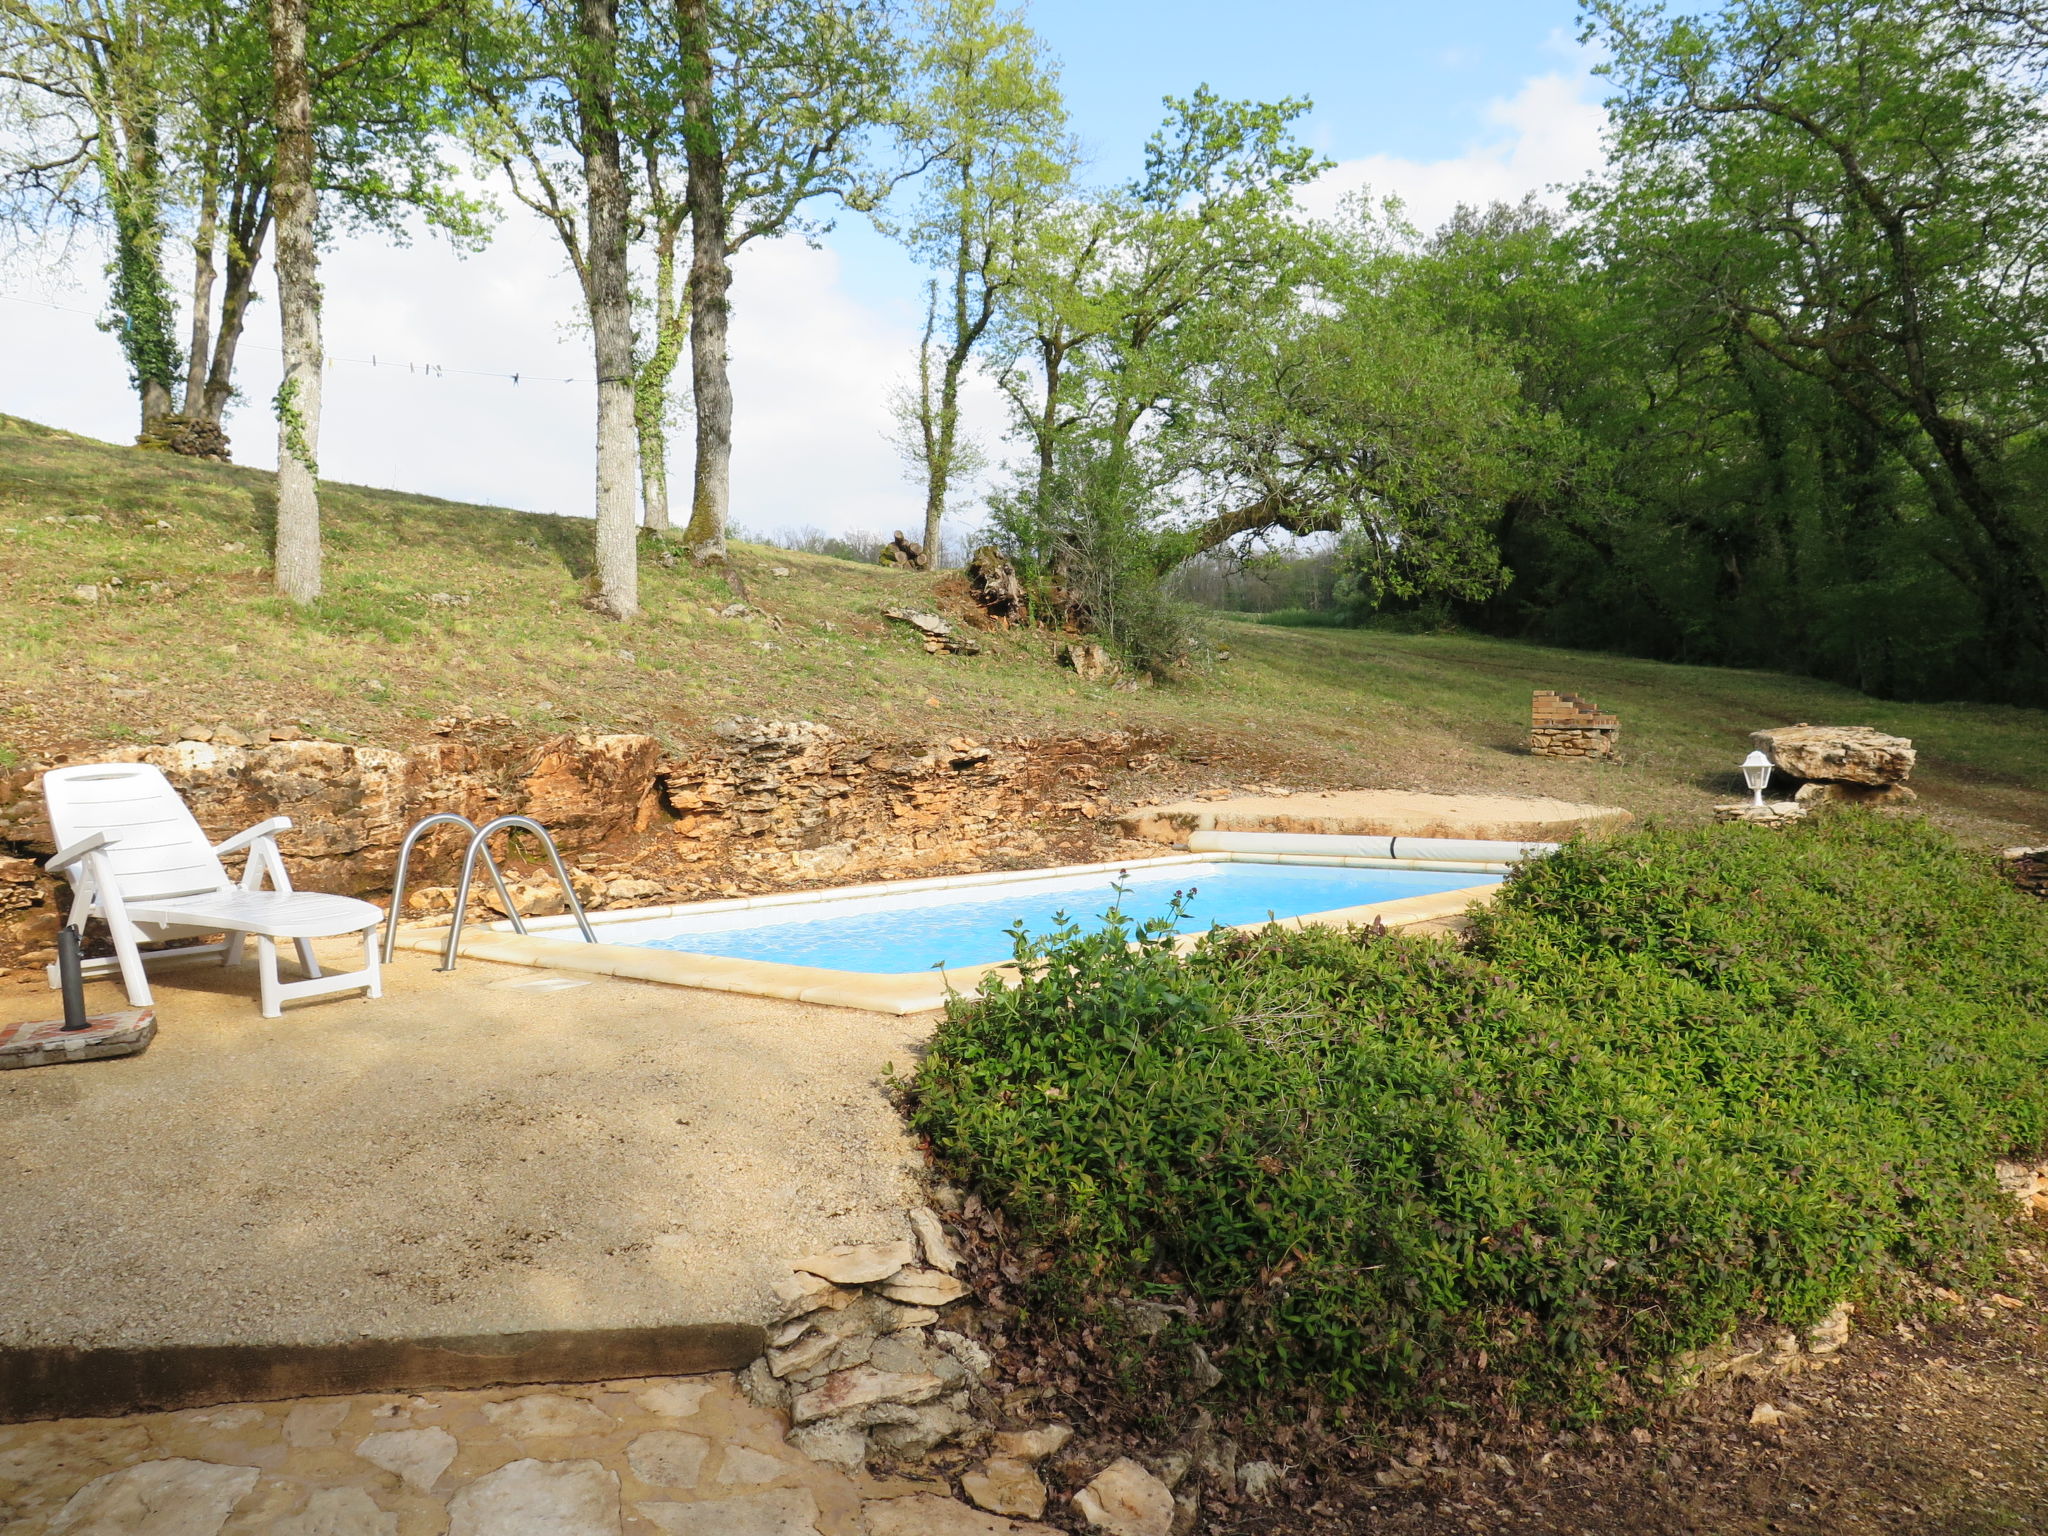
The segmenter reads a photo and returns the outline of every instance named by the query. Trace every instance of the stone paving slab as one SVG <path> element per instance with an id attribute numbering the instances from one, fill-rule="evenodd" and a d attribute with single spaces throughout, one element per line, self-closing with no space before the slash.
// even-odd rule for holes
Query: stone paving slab
<path id="1" fill-rule="evenodd" d="M 920 1485 L 855 1478 L 802 1456 L 783 1441 L 784 1420 L 741 1396 L 729 1375 L 716 1375 L 507 1390 L 369 1395 L 241 1404 L 113 1419 L 70 1419 L 0 1427 L 0 1536 L 548 1536 L 862 1536 L 863 1504 L 928 1494 Z"/>

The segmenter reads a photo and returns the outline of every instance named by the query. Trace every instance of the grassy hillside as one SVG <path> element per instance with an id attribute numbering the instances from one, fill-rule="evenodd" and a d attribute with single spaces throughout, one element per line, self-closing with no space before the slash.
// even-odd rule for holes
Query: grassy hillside
<path id="1" fill-rule="evenodd" d="M 907 605 L 959 610 L 956 581 L 741 545 L 730 578 L 695 572 L 647 543 L 643 556 L 644 622 L 619 627 L 580 606 L 590 568 L 588 523 L 335 484 L 324 493 L 329 598 L 304 614 L 269 594 L 270 475 L 104 444 L 0 416 L 0 766 L 55 750 L 159 738 L 195 721 L 253 728 L 290 722 L 336 739 L 404 743 L 459 703 L 548 727 L 644 728 L 681 746 L 725 714 L 818 718 L 853 732 L 915 737 L 1130 728 L 1167 735 L 1219 786 L 1257 783 L 1541 792 L 1689 815 L 1730 794 L 1750 729 L 1801 720 L 1869 724 L 1914 737 L 1924 751 L 1917 785 L 1943 820 L 1991 841 L 2048 834 L 2048 714 L 2007 707 L 1888 704 L 1806 678 L 1654 663 L 1474 638 L 1272 628 L 1220 617 L 1210 626 L 1219 659 L 1182 685 L 1127 691 L 1083 683 L 1054 664 L 1057 637 L 1028 632 L 988 635 L 980 657 L 931 656 L 882 610 Z M 1532 687 L 1575 689 L 1622 717 L 1625 762 L 1584 765 L 1532 759 L 1520 750 Z M 744 595 L 754 610 L 740 619 L 718 615 Z"/>

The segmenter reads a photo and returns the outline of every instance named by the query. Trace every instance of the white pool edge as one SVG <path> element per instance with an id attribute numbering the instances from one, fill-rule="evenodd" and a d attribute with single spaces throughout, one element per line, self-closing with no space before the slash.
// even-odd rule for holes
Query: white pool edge
<path id="1" fill-rule="evenodd" d="M 942 1008 L 950 996 L 972 992 L 989 974 L 1017 975 L 1012 961 L 902 974 L 859 972 L 554 937 L 557 932 L 576 932 L 573 916 L 528 919 L 526 936 L 512 931 L 509 921 L 466 929 L 457 951 L 462 958 L 572 971 L 900 1015 Z M 592 916 L 600 933 L 605 924 L 897 894 L 1146 869 L 1235 862 L 1401 869 L 1435 873 L 1508 874 L 1507 863 L 1405 860 L 1339 855 L 1215 852 L 1022 871 L 1000 871 L 649 907 L 606 909 Z M 1447 922 L 1492 898 L 1499 885 L 1488 884 L 1242 925 L 1231 931 L 1381 923 L 1390 930 Z M 398 947 L 435 953 L 445 951 L 448 929 L 409 925 L 399 929 Z M 1177 942 L 1184 952 L 1200 942 L 1202 934 L 1188 934 Z"/>

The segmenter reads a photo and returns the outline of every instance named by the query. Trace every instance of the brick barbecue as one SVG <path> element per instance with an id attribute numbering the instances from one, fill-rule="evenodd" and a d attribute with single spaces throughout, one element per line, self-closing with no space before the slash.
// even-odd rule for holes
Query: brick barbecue
<path id="1" fill-rule="evenodd" d="M 1533 695 L 1530 746 L 1531 755 L 1566 758 L 1612 758 L 1615 754 L 1620 722 L 1614 715 L 1601 713 L 1597 707 L 1574 694 L 1538 689 Z"/>

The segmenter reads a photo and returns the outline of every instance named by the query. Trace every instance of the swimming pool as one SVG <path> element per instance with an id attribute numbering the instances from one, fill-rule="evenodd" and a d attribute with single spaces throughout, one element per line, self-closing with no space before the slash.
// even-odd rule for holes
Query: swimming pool
<path id="1" fill-rule="evenodd" d="M 1099 929 L 1114 905 L 1134 924 L 1168 916 L 1174 895 L 1186 893 L 1179 931 L 1199 933 L 1216 924 L 1232 927 L 1451 891 L 1497 881 L 1499 876 L 1323 865 L 1203 861 L 1170 867 L 1098 870 L 1052 878 L 1016 876 L 996 893 L 976 888 L 928 889 L 808 902 L 799 907 L 667 916 L 634 922 L 601 921 L 605 941 L 687 953 L 885 975 L 906 975 L 943 967 L 979 966 L 1011 959 L 1011 927 L 1020 922 L 1033 934 L 1045 934 L 1066 915 L 1087 931 Z"/>
<path id="2" fill-rule="evenodd" d="M 1181 942 L 1191 945 L 1208 926 L 1317 925 L 1383 924 L 1391 929 L 1444 923 L 1490 897 L 1517 859 L 1545 852 L 1544 845 L 1403 842 L 1404 857 L 1391 857 L 1385 839 L 1198 832 L 1190 840 L 1200 851 L 1123 862 L 1019 872 L 991 872 L 591 913 L 598 943 L 583 942 L 569 916 L 530 918 L 526 935 L 502 922 L 466 927 L 459 940 L 460 957 L 899 1014 L 929 1011 L 993 974 L 1010 973 L 1010 924 L 1043 933 L 1062 909 L 1079 922 L 1096 924 L 1122 883 L 1130 917 L 1164 915 L 1173 892 L 1194 889 Z M 448 942 L 446 927 L 402 927 L 397 944 L 411 950 L 441 951 Z"/>

